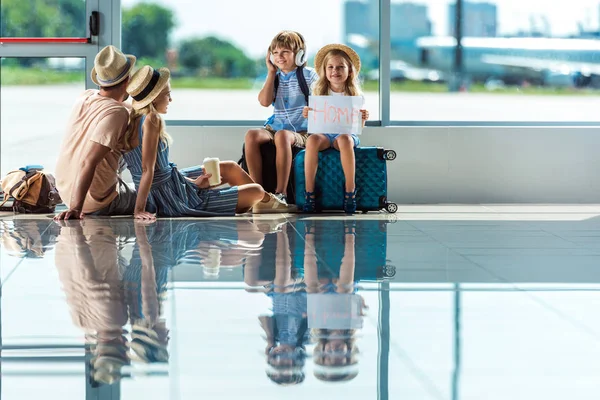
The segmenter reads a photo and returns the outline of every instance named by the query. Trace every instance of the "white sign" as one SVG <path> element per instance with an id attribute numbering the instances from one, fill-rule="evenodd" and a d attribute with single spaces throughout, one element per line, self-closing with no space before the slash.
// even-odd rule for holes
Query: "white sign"
<path id="1" fill-rule="evenodd" d="M 362 109 L 364 100 L 362 96 L 309 96 L 309 106 L 311 109 L 308 114 L 308 133 L 334 133 L 361 134 L 362 128 L 362 116 L 360 110 Z"/>
<path id="2" fill-rule="evenodd" d="M 307 316 L 309 329 L 361 329 L 363 325 L 363 317 L 361 316 L 362 304 L 362 298 L 355 294 L 340 294 L 336 293 L 326 294 L 321 293 L 317 294 L 309 293 L 307 296 Z"/>

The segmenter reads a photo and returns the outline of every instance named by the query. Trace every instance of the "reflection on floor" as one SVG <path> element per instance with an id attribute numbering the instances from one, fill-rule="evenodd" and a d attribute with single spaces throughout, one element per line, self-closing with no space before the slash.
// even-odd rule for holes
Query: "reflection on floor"
<path id="1" fill-rule="evenodd" d="M 600 206 L 481 206 L 404 206 L 397 214 L 335 215 L 281 215 L 210 219 L 163 219 L 148 224 L 125 218 L 95 218 L 57 223 L 46 216 L 0 215 L 1 341 L 1 398 L 114 399 L 265 398 L 392 399 L 533 399 L 594 398 L 600 386 L 600 318 Z"/>

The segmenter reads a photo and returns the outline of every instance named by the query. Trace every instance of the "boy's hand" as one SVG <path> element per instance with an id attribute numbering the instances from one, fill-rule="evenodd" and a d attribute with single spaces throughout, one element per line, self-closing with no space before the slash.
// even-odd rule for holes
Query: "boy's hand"
<path id="1" fill-rule="evenodd" d="M 266 63 L 267 69 L 269 73 L 276 73 L 277 71 L 277 67 L 270 61 L 270 57 L 271 53 L 270 49 L 268 49 L 266 57 Z"/>
<path id="2" fill-rule="evenodd" d="M 363 109 L 360 110 L 360 111 L 362 115 L 362 120 L 365 121 L 369 119 L 369 112 L 367 110 Z"/>
<path id="3" fill-rule="evenodd" d="M 56 221 L 68 220 L 73 219 L 82 219 L 84 218 L 84 214 L 81 210 L 69 209 L 66 211 L 64 211 L 56 215 L 52 218 Z"/>
<path id="4" fill-rule="evenodd" d="M 313 110 L 313 109 L 307 106 L 306 106 L 303 108 L 302 115 L 304 118 L 308 118 L 308 112 Z"/>

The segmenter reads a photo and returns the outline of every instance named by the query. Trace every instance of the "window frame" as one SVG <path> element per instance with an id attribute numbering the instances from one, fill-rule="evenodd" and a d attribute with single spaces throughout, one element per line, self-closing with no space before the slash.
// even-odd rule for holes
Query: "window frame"
<path id="1" fill-rule="evenodd" d="M 600 121 L 557 121 L 553 122 L 543 121 L 448 121 L 392 120 L 390 115 L 391 89 L 390 71 L 391 53 L 391 0 L 379 0 L 379 119 L 367 121 L 366 126 L 371 127 L 534 127 L 544 126 L 553 127 L 565 127 L 600 126 Z M 121 0 L 86 0 L 86 18 L 94 11 L 98 11 L 100 15 L 100 35 L 92 38 L 91 43 L 0 43 L 0 57 L 78 57 L 85 58 L 86 80 L 85 89 L 96 88 L 87 72 L 91 70 L 96 54 L 105 46 L 112 44 L 120 49 L 121 41 L 122 4 Z M 260 120 L 166 120 L 167 125 L 171 126 L 194 127 L 233 127 L 261 125 L 264 121 Z M 86 19 L 86 35 L 89 37 L 89 27 Z"/>
<path id="2" fill-rule="evenodd" d="M 102 48 L 109 44 L 120 45 L 121 37 L 120 29 L 121 19 L 120 9 L 114 9 L 117 4 L 120 8 L 120 0 L 85 0 L 86 30 L 86 37 L 92 37 L 88 43 L 60 43 L 60 39 L 55 43 L 0 43 L 0 58 L 18 58 L 22 57 L 43 58 L 60 57 L 81 58 L 85 58 L 85 89 L 96 88 L 96 85 L 91 81 L 91 77 L 89 72 L 93 66 L 95 57 Z M 98 11 L 100 14 L 99 36 L 91 36 L 88 20 L 93 11 Z"/>

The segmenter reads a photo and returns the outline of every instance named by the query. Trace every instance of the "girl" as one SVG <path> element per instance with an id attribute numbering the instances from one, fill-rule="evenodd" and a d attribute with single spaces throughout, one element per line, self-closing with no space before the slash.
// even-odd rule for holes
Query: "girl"
<path id="1" fill-rule="evenodd" d="M 318 152 L 333 147 L 340 152 L 342 166 L 345 178 L 344 209 L 346 213 L 354 213 L 356 208 L 355 167 L 354 147 L 358 146 L 360 141 L 356 135 L 342 134 L 311 134 L 307 140 L 305 154 L 305 171 L 306 187 L 304 212 L 312 212 L 316 211 L 315 200 L 315 181 L 318 164 Z M 311 94 L 319 96 L 330 95 L 339 95 L 358 96 L 362 95 L 358 78 L 361 65 L 360 59 L 357 53 L 349 47 L 341 44 L 330 44 L 320 49 L 315 58 L 315 68 L 318 72 L 319 78 Z M 361 109 L 363 127 L 370 114 L 367 110 Z M 303 117 L 308 118 L 309 107 L 303 107 Z"/>
<path id="2" fill-rule="evenodd" d="M 368 309 L 362 297 L 357 292 L 359 283 L 355 278 L 356 256 L 356 226 L 355 221 L 329 221 L 325 224 L 319 224 L 309 220 L 302 220 L 305 224 L 304 261 L 304 270 L 307 295 L 307 303 L 318 304 L 318 313 L 324 313 L 313 319 L 311 337 L 316 344 L 313 350 L 314 370 L 315 377 L 324 381 L 342 381 L 354 379 L 358 373 L 358 348 L 356 344 L 357 327 L 362 325 L 364 311 Z M 314 313 L 315 306 L 309 308 L 308 313 Z"/>
<path id="3" fill-rule="evenodd" d="M 137 192 L 137 197 L 134 212 L 134 218 L 153 219 L 153 213 L 168 217 L 192 216 L 233 215 L 237 212 L 247 212 L 256 204 L 262 201 L 264 212 L 280 212 L 287 210 L 287 206 L 270 194 L 265 192 L 260 185 L 256 184 L 237 164 L 231 161 L 221 162 L 219 166 L 223 182 L 230 184 L 230 188 L 219 190 L 211 190 L 208 186 L 209 174 L 204 174 L 203 168 L 197 167 L 179 171 L 168 159 L 171 139 L 165 130 L 165 124 L 159 114 L 166 114 L 171 101 L 170 72 L 166 67 L 156 70 L 149 66 L 144 66 L 133 75 L 127 87 L 127 91 L 133 99 L 129 128 L 124 137 L 125 149 L 129 152 L 123 155 L 133 178 Z"/>

